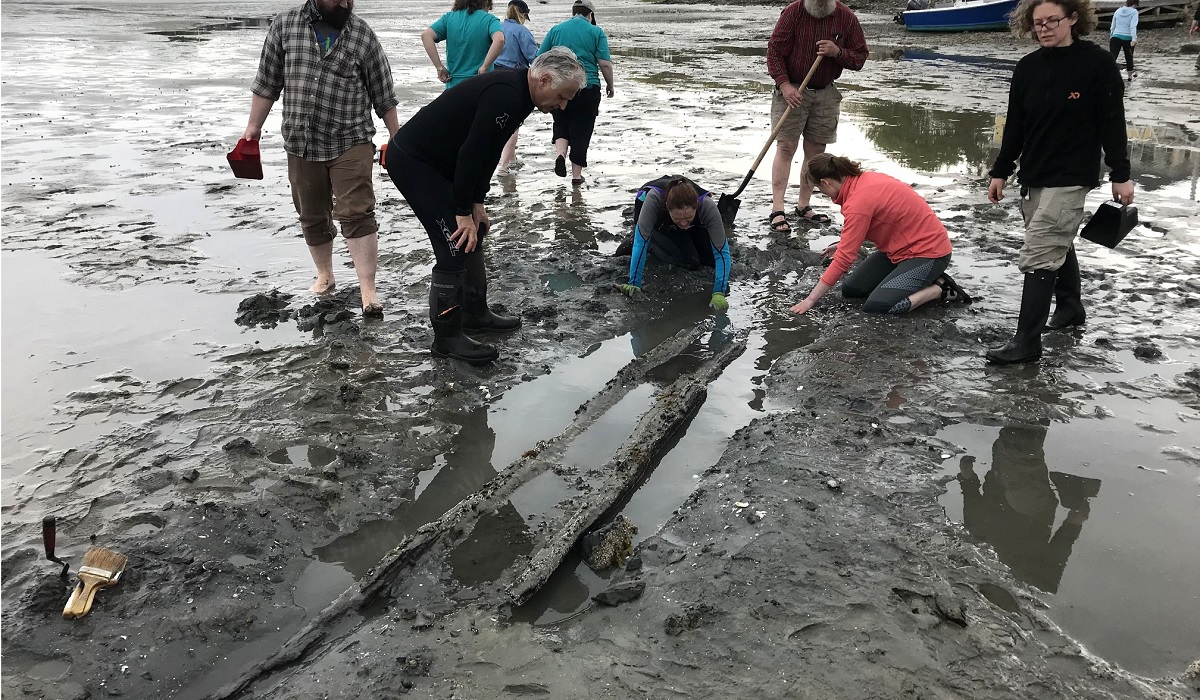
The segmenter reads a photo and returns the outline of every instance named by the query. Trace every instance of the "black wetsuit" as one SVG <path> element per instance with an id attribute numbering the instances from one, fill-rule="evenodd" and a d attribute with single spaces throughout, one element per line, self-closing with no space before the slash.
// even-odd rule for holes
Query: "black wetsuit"
<path id="1" fill-rule="evenodd" d="M 450 243 L 449 237 L 457 228 L 456 216 L 470 216 L 476 203 L 483 202 L 505 143 L 535 107 L 528 90 L 527 69 L 491 72 L 471 78 L 448 90 L 420 110 L 399 129 L 389 144 L 385 161 L 389 175 L 427 231 L 434 249 L 438 269 L 455 272 L 464 268 L 464 254 Z"/>

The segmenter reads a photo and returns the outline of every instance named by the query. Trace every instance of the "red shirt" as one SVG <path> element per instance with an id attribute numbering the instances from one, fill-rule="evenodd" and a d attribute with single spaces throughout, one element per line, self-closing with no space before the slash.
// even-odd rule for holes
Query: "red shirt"
<path id="1" fill-rule="evenodd" d="M 845 220 L 833 261 L 820 280 L 831 287 L 850 267 L 855 260 L 864 240 L 871 241 L 893 264 L 916 258 L 936 259 L 950 254 L 952 249 L 947 230 L 927 203 L 911 186 L 883 173 L 867 172 L 846 178 L 834 202 L 840 206 Z"/>
<path id="2" fill-rule="evenodd" d="M 825 18 L 816 19 L 803 8 L 803 0 L 797 0 L 783 10 L 768 42 L 767 53 L 768 72 L 777 86 L 789 81 L 798 85 L 816 60 L 816 43 L 820 40 L 833 40 L 843 51 L 836 57 L 826 57 L 810 81 L 809 87 L 816 89 L 825 87 L 840 77 L 843 69 L 861 70 L 868 56 L 865 38 L 855 14 L 841 2 L 837 2 L 833 13 Z"/>

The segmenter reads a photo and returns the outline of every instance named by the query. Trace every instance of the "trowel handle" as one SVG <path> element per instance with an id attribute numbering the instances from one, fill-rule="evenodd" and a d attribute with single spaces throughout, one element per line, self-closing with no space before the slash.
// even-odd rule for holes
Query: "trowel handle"
<path id="1" fill-rule="evenodd" d="M 43 542 L 47 560 L 58 561 L 55 556 L 56 538 L 56 517 L 52 515 L 43 517 L 42 527 Z"/>

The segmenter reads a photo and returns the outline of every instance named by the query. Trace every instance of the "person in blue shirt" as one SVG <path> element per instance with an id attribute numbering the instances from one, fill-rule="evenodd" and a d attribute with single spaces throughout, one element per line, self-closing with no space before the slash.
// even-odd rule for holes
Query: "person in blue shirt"
<path id="1" fill-rule="evenodd" d="M 455 0 L 452 10 L 441 17 L 422 32 L 421 39 L 427 55 L 437 71 L 438 78 L 448 89 L 475 75 L 488 72 L 504 47 L 505 40 L 499 19 L 490 13 L 492 0 Z M 435 44 L 446 40 L 446 62 L 442 63 Z"/>
<path id="2" fill-rule="evenodd" d="M 640 295 L 645 265 L 649 254 L 663 262 L 694 270 L 702 266 L 714 268 L 714 282 L 709 306 L 717 311 L 726 312 L 731 255 L 724 226 L 716 204 L 708 192 L 683 176 L 665 176 L 647 183 L 638 190 L 634 206 L 634 232 L 618 249 L 616 255 L 631 255 L 628 284 L 619 285 L 622 292 L 633 299 Z"/>
<path id="3" fill-rule="evenodd" d="M 501 23 L 505 41 L 503 50 L 495 62 L 496 69 L 515 70 L 526 69 L 538 54 L 538 46 L 529 29 L 523 25 L 529 20 L 530 9 L 525 0 L 509 0 L 506 19 Z M 499 173 L 506 173 L 514 160 L 519 129 L 513 133 L 504 148 L 498 168 Z"/>
<path id="4" fill-rule="evenodd" d="M 1139 17 L 1139 0 L 1126 0 L 1125 6 L 1116 10 L 1112 18 L 1110 28 L 1110 51 L 1114 59 L 1117 59 L 1119 53 L 1123 50 L 1128 78 L 1132 80 L 1134 76 L 1133 50 L 1137 42 L 1137 29 Z"/>
<path id="5" fill-rule="evenodd" d="M 582 169 L 587 166 L 587 152 L 593 133 L 601 99 L 599 75 L 603 74 L 607 88 L 607 97 L 614 97 L 613 70 L 607 37 L 603 30 L 596 26 L 593 0 L 574 0 L 571 19 L 560 23 L 551 28 L 543 41 L 540 51 L 544 53 L 553 48 L 563 46 L 571 50 L 583 66 L 587 75 L 587 84 L 562 112 L 554 112 L 552 137 L 556 153 L 555 172 L 559 177 L 567 177 L 566 162 L 568 155 L 572 165 L 572 184 L 577 185 L 583 184 Z"/>

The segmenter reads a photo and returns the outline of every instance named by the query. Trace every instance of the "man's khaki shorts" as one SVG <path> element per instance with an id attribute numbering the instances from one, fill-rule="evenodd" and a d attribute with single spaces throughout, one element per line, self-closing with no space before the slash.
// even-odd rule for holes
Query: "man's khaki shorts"
<path id="1" fill-rule="evenodd" d="M 1065 187 L 1029 188 L 1027 197 L 1022 197 L 1020 204 L 1026 229 L 1024 243 L 1019 253 L 1018 266 L 1022 273 L 1037 270 L 1058 270 L 1064 262 L 1084 216 L 1084 202 L 1090 188 L 1079 186 Z"/>
<path id="2" fill-rule="evenodd" d="M 777 135 L 776 140 L 798 142 L 802 135 L 806 142 L 817 144 L 830 144 L 836 142 L 836 136 L 840 110 L 841 95 L 835 84 L 832 83 L 820 90 L 804 89 L 802 104 L 791 111 L 786 122 Z M 771 118 L 772 126 L 776 125 L 788 106 L 778 87 L 772 94 Z"/>

